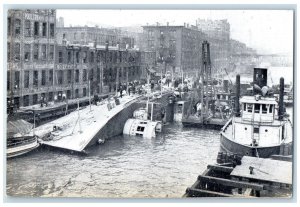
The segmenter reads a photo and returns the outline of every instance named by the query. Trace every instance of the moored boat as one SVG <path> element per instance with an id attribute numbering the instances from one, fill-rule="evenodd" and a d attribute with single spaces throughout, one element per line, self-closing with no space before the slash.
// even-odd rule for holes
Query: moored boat
<path id="1" fill-rule="evenodd" d="M 280 84 L 281 91 L 279 101 L 268 90 L 266 79 L 267 69 L 255 68 L 254 88 L 253 92 L 257 89 L 258 93 L 251 96 L 245 96 L 240 99 L 238 97 L 235 111 L 235 115 L 225 124 L 221 131 L 220 144 L 220 151 L 228 153 L 266 158 L 270 157 L 272 155 L 292 155 L 292 124 L 286 115 L 284 111 L 283 93 L 284 81 L 281 77 Z M 237 81 L 237 85 L 239 85 L 239 75 Z"/>
<path id="2" fill-rule="evenodd" d="M 30 132 L 34 126 L 24 120 L 20 119 L 18 120 L 12 120 L 7 122 L 7 150 L 6 148 L 7 158 L 17 157 L 16 156 L 22 155 L 31 151 L 39 146 L 39 144 L 36 137 L 33 132 Z"/>

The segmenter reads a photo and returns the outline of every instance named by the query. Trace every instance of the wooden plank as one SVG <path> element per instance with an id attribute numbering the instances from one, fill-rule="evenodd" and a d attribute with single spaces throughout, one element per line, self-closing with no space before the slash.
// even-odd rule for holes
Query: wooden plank
<path id="1" fill-rule="evenodd" d="M 216 165 L 208 165 L 207 168 L 211 169 L 211 170 L 223 172 L 227 173 L 231 173 L 232 172 L 234 168 L 232 167 L 228 167 Z"/>
<path id="2" fill-rule="evenodd" d="M 253 179 L 266 182 L 272 182 L 288 184 L 292 184 L 292 162 L 275 160 L 270 159 L 258 158 L 254 157 L 244 156 L 241 161 L 242 165 L 237 165 L 233 170 L 230 175 L 233 176 L 240 178 L 246 178 Z M 252 173 L 251 175 L 249 167 L 253 168 Z"/>
<path id="3" fill-rule="evenodd" d="M 264 186 L 259 184 L 255 184 L 247 182 L 231 180 L 227 179 L 214 177 L 210 176 L 205 176 L 199 175 L 198 178 L 200 181 L 209 182 L 215 184 L 221 184 L 221 185 L 233 187 L 238 188 L 252 188 L 252 189 L 260 191 L 264 189 Z"/>
<path id="4" fill-rule="evenodd" d="M 188 188 L 187 190 L 187 194 L 190 196 L 195 195 L 193 196 L 206 197 L 237 197 L 254 198 L 251 196 L 247 196 L 238 194 L 232 195 L 234 194 L 229 194 L 218 192 L 207 190 L 202 189 Z"/>

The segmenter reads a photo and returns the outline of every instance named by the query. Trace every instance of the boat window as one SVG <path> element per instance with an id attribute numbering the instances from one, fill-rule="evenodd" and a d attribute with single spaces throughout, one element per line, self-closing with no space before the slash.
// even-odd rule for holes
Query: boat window
<path id="1" fill-rule="evenodd" d="M 246 104 L 242 104 L 244 105 L 244 111 L 246 111 L 247 107 L 246 108 Z"/>
<path id="2" fill-rule="evenodd" d="M 137 131 L 139 131 L 143 132 L 145 128 L 145 127 L 138 126 L 137 129 Z"/>
<path id="3" fill-rule="evenodd" d="M 273 111 L 273 105 L 270 105 L 269 109 L 269 113 L 272 113 Z"/>
<path id="4" fill-rule="evenodd" d="M 255 109 L 254 107 L 255 113 L 260 113 L 260 104 L 255 104 Z"/>
<path id="5" fill-rule="evenodd" d="M 254 133 L 259 133 L 259 128 L 255 127 L 254 128 Z"/>
<path id="6" fill-rule="evenodd" d="M 178 104 L 177 113 L 182 113 L 182 104 Z"/>
<path id="7" fill-rule="evenodd" d="M 253 104 L 247 104 L 247 110 L 248 112 L 252 112 L 253 108 Z"/>
<path id="8" fill-rule="evenodd" d="M 262 114 L 266 114 L 267 112 L 267 105 L 266 104 L 262 104 Z"/>
<path id="9" fill-rule="evenodd" d="M 217 95 L 217 99 L 220 99 L 220 95 Z"/>

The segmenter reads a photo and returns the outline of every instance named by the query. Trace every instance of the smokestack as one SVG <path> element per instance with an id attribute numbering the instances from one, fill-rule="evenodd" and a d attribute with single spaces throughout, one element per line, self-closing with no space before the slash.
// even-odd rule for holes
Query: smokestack
<path id="1" fill-rule="evenodd" d="M 283 119 L 284 109 L 284 104 L 283 100 L 284 96 L 284 78 L 281 77 L 280 80 L 280 84 L 279 99 L 279 105 L 278 114 L 279 120 L 282 120 Z"/>
<path id="2" fill-rule="evenodd" d="M 240 90 L 240 75 L 237 75 L 236 78 L 236 91 L 235 106 L 235 116 L 238 117 L 240 116 L 240 108 L 239 104 Z"/>

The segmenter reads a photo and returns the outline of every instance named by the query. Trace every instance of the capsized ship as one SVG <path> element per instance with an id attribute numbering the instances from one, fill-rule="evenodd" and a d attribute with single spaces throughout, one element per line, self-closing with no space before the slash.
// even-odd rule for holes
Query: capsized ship
<path id="1" fill-rule="evenodd" d="M 292 123 L 287 117 L 284 111 L 285 110 L 283 97 L 284 91 L 284 79 L 280 78 L 280 93 L 279 100 L 271 94 L 271 92 L 267 86 L 267 68 L 255 68 L 254 71 L 253 92 L 253 96 L 244 96 L 239 100 L 239 95 L 237 97 L 235 107 L 235 114 L 224 126 L 221 131 L 220 146 L 222 152 L 224 152 L 241 155 L 254 156 L 263 158 L 267 158 L 273 155 L 292 155 Z M 237 95 L 239 94 L 239 82 L 240 78 L 238 74 L 236 84 Z"/>

